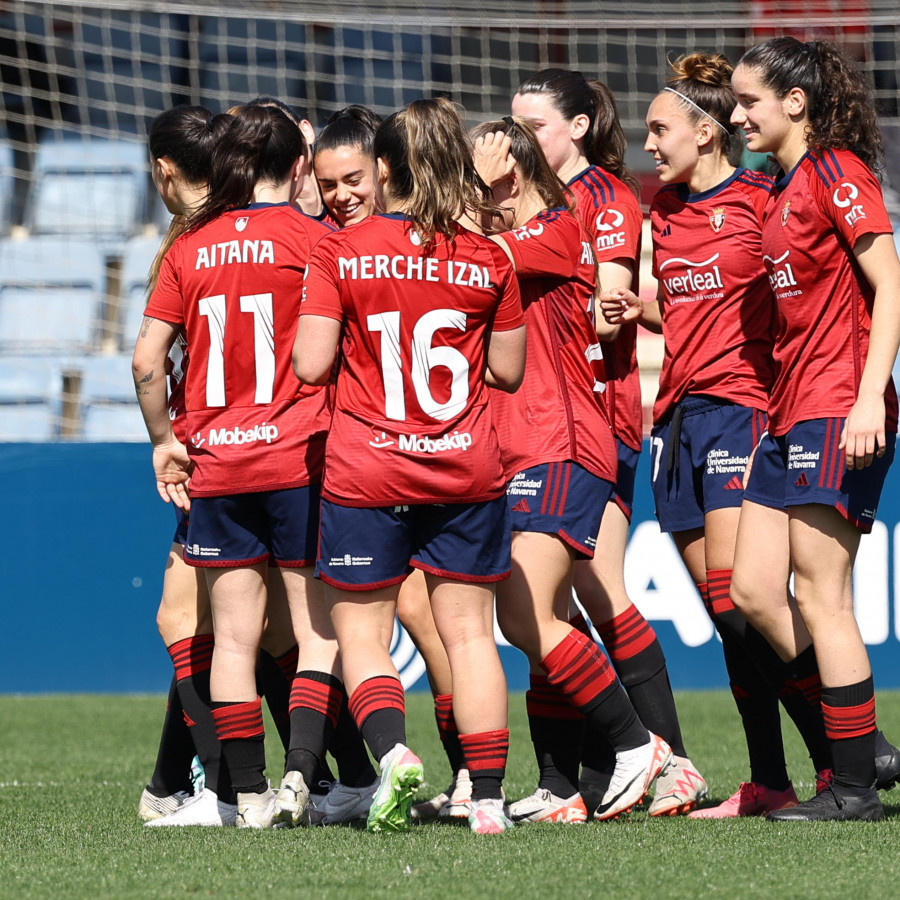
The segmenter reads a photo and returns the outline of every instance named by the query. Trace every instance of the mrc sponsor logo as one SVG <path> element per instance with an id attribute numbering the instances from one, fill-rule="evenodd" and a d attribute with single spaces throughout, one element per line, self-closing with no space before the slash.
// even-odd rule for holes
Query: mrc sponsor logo
<path id="1" fill-rule="evenodd" d="M 606 207 L 598 215 L 595 221 L 596 240 L 595 245 L 598 251 L 607 250 L 614 247 L 624 246 L 626 242 L 626 235 L 623 227 L 625 220 L 623 213 L 614 207 Z"/>
<path id="2" fill-rule="evenodd" d="M 845 220 L 852 228 L 859 221 L 866 218 L 864 206 L 860 203 L 853 203 L 859 196 L 859 188 L 851 182 L 842 182 L 834 191 L 832 197 L 834 205 L 840 209 L 848 209 L 844 216 Z"/>
<path id="3" fill-rule="evenodd" d="M 240 446 L 260 442 L 271 444 L 279 438 L 279 431 L 276 425 L 263 422 L 247 429 L 243 429 L 236 426 L 232 428 L 211 429 L 205 437 L 202 432 L 198 432 L 191 438 L 191 442 L 194 447 L 199 448 L 205 444 L 211 447 L 218 446 Z"/>

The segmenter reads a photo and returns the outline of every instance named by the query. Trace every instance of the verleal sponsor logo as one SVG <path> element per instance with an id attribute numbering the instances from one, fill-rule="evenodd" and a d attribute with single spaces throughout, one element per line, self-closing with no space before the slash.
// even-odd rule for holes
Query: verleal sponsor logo
<path id="1" fill-rule="evenodd" d="M 265 422 L 245 430 L 236 426 L 231 429 L 211 429 L 208 438 L 209 446 L 219 446 L 242 445 L 263 441 L 267 444 L 274 442 L 279 436 L 278 427 Z M 198 437 L 202 441 L 201 432 L 191 439 L 195 446 L 201 446 L 197 441 Z"/>
<path id="2" fill-rule="evenodd" d="M 683 273 L 676 275 L 667 274 L 663 278 L 664 287 L 669 297 L 694 294 L 723 288 L 723 282 L 719 267 L 715 264 L 720 256 L 718 252 L 706 260 L 700 261 L 692 261 L 688 259 L 675 257 L 668 259 L 660 265 L 660 272 L 676 265 L 676 271 Z"/>
<path id="3" fill-rule="evenodd" d="M 439 438 L 423 437 L 415 435 L 398 435 L 398 449 L 405 452 L 431 454 L 453 450 L 461 450 L 465 451 L 473 444 L 473 439 L 470 433 L 457 431 Z"/>
<path id="4" fill-rule="evenodd" d="M 802 293 L 799 289 L 798 284 L 789 259 L 791 250 L 788 250 L 778 258 L 773 258 L 767 255 L 763 257 L 769 275 L 769 279 L 772 289 L 780 296 L 792 296 Z M 798 289 L 792 291 L 793 287 Z"/>

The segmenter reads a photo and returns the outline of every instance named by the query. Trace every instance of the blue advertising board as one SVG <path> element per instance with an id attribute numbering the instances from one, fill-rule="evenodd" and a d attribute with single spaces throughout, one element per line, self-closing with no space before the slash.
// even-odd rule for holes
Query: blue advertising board
<path id="1" fill-rule="evenodd" d="M 174 525 L 173 512 L 156 495 L 148 444 L 58 444 L 0 444 L 0 489 L 5 511 L 0 531 L 3 626 L 0 630 L 0 693 L 61 692 L 159 692 L 167 688 L 172 668 L 155 626 L 163 569 Z M 634 521 L 626 558 L 626 580 L 631 597 L 656 629 L 668 660 L 671 680 L 676 689 L 725 688 L 727 681 L 718 639 L 673 544 L 655 525 L 645 452 L 639 472 Z M 900 472 L 896 466 L 889 478 L 874 531 L 863 539 L 855 570 L 857 613 L 879 688 L 900 688 L 900 622 L 894 561 L 900 550 Z M 427 690 L 423 664 L 407 635 L 397 629 L 392 652 L 407 688 Z M 527 689 L 527 666 L 521 654 L 499 641 L 511 691 Z"/>

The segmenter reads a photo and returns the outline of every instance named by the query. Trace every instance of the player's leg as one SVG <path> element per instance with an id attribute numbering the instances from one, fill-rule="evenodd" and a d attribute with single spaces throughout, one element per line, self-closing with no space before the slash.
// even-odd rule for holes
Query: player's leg
<path id="1" fill-rule="evenodd" d="M 449 660 L 434 621 L 424 573 L 416 568 L 402 585 L 398 599 L 397 615 L 425 662 L 427 675 L 434 699 L 435 718 L 441 743 L 450 765 L 452 779 L 448 788 L 432 798 L 414 805 L 411 812 L 412 819 L 425 820 L 439 817 L 468 818 L 471 793 L 471 782 L 464 764 L 458 729 L 453 714 L 452 684 Z"/>

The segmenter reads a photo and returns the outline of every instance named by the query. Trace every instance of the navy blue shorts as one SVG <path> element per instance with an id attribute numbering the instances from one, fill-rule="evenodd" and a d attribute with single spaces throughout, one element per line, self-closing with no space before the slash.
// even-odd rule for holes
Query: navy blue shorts
<path id="1" fill-rule="evenodd" d="M 545 533 L 557 536 L 574 549 L 577 558 L 593 558 L 597 535 L 604 510 L 612 496 L 613 484 L 592 474 L 573 461 L 541 464 L 527 469 L 513 477 L 507 487 L 507 497 L 511 514 L 513 531 Z"/>
<path id="2" fill-rule="evenodd" d="M 181 508 L 173 505 L 176 521 L 176 527 L 172 542 L 179 544 L 183 547 L 187 541 L 187 536 L 189 517 L 188 513 Z"/>
<path id="3" fill-rule="evenodd" d="M 617 477 L 612 499 L 625 515 L 629 523 L 632 521 L 636 475 L 641 450 L 634 450 L 616 437 L 617 455 Z"/>
<path id="4" fill-rule="evenodd" d="M 703 527 L 706 513 L 718 509 L 740 507 L 744 496 L 742 479 L 750 455 L 765 430 L 767 418 L 764 412 L 703 396 L 689 396 L 682 399 L 669 421 L 654 427 L 651 437 L 651 476 L 657 516 L 662 532 L 678 532 Z"/>
<path id="5" fill-rule="evenodd" d="M 846 519 L 864 533 L 871 531 L 886 476 L 895 454 L 896 434 L 888 433 L 885 456 L 875 458 L 871 465 L 863 469 L 847 470 L 843 451 L 838 446 L 845 418 L 825 418 L 798 423 L 785 435 L 776 437 L 766 434 L 758 447 L 745 496 L 749 500 L 768 507 L 780 509 L 812 503 L 833 507 Z"/>
<path id="6" fill-rule="evenodd" d="M 201 497 L 192 500 L 184 558 L 189 565 L 204 567 L 237 567 L 257 564 L 267 560 L 280 567 L 309 567 L 315 562 L 318 533 L 320 485 L 312 485 L 290 489 L 216 497 Z"/>
<path id="7" fill-rule="evenodd" d="M 489 583 L 509 577 L 511 562 L 510 550 L 511 534 L 506 498 L 502 496 L 494 500 L 468 504 L 430 504 L 368 508 L 347 507 L 322 500 L 320 538 L 316 574 L 326 583 L 344 590 L 373 590 L 402 582 L 414 567 L 439 576 L 470 583 Z"/>

